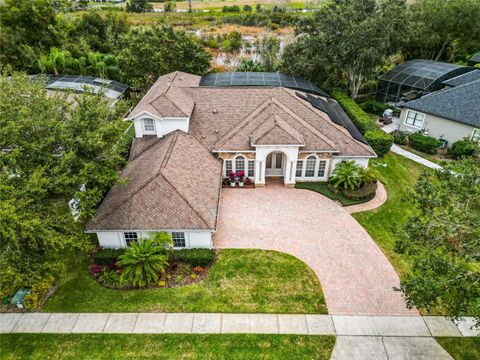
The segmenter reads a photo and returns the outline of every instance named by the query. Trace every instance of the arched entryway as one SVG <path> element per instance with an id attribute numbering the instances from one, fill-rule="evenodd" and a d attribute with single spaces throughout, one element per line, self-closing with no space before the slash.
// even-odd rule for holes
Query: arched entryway
<path id="1" fill-rule="evenodd" d="M 268 178 L 273 178 L 284 177 L 285 173 L 286 157 L 283 152 L 276 151 L 268 154 L 266 158 L 265 176 Z"/>

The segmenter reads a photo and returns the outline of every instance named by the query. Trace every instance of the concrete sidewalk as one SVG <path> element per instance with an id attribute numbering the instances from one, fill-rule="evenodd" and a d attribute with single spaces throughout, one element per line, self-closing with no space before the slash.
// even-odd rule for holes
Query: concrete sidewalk
<path id="1" fill-rule="evenodd" d="M 408 151 L 395 144 L 393 144 L 390 150 L 394 153 L 395 153 L 410 159 L 427 167 L 433 169 L 442 169 L 442 166 L 439 165 L 422 157 Z"/>
<path id="2" fill-rule="evenodd" d="M 233 333 L 286 334 L 393 337 L 439 337 L 448 336 L 463 337 L 478 336 L 480 329 L 472 330 L 473 318 L 465 318 L 456 324 L 442 317 L 398 316 L 359 316 L 284 314 L 239 314 L 205 313 L 23 313 L 0 313 L 0 333 L 160 333 L 215 334 Z"/>

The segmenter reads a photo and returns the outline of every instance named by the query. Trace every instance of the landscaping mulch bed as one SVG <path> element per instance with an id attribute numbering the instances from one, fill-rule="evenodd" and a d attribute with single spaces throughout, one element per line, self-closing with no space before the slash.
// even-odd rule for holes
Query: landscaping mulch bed
<path id="1" fill-rule="evenodd" d="M 164 273 L 158 275 L 159 279 L 156 284 L 144 288 L 144 289 L 167 288 L 172 288 L 181 287 L 196 283 L 203 281 L 208 273 L 210 266 L 203 267 L 199 266 L 194 267 L 188 263 L 182 262 L 176 262 L 167 266 Z M 93 272 L 90 266 L 90 272 L 93 277 L 102 287 L 118 290 L 134 290 L 138 288 L 128 285 L 122 284 L 119 279 L 122 269 L 114 264 L 98 267 L 101 265 L 93 265 L 96 267 Z"/>

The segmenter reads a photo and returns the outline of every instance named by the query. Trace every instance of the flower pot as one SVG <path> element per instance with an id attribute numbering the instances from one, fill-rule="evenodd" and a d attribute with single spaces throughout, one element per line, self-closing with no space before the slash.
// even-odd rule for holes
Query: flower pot
<path id="1" fill-rule="evenodd" d="M 236 183 L 234 182 L 230 182 L 230 186 L 233 187 L 235 187 Z"/>
<path id="2" fill-rule="evenodd" d="M 244 187 L 244 182 L 242 181 L 243 182 L 239 182 L 239 186 L 242 187 Z"/>

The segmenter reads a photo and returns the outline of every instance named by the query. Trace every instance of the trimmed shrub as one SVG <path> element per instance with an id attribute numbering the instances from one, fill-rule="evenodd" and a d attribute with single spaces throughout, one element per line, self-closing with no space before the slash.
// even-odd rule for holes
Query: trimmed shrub
<path id="1" fill-rule="evenodd" d="M 424 135 L 420 133 L 414 133 L 409 136 L 409 143 L 411 147 L 419 151 L 424 152 L 430 154 L 435 154 L 437 149 L 441 145 L 441 141 L 429 136 Z"/>
<path id="2" fill-rule="evenodd" d="M 194 267 L 199 266 L 205 267 L 211 264 L 215 256 L 215 249 L 210 249 L 196 248 L 194 249 L 187 249 L 175 250 L 170 256 L 169 262 L 186 262 Z"/>
<path id="3" fill-rule="evenodd" d="M 125 253 L 125 249 L 119 249 L 101 248 L 103 249 L 99 249 L 94 255 L 93 258 L 93 262 L 94 264 L 103 265 L 109 265 L 118 261 L 119 257 Z"/>
<path id="4" fill-rule="evenodd" d="M 408 143 L 408 133 L 406 132 L 400 131 L 398 130 L 393 133 L 394 143 L 400 145 L 407 145 Z"/>
<path id="5" fill-rule="evenodd" d="M 361 109 L 357 103 L 346 94 L 337 90 L 332 93 L 335 98 L 344 110 L 360 131 L 363 134 L 370 130 L 374 130 L 377 129 L 374 123 L 370 117 Z"/>
<path id="6" fill-rule="evenodd" d="M 343 190 L 343 194 L 348 198 L 352 200 L 361 200 L 369 198 L 373 198 L 375 195 L 377 187 L 377 182 L 373 183 L 366 184 L 358 189 L 352 190 L 347 189 Z"/>
<path id="7" fill-rule="evenodd" d="M 359 104 L 359 105 L 364 111 L 375 114 L 381 116 L 385 110 L 389 109 L 393 110 L 394 113 L 397 117 L 400 113 L 400 111 L 398 108 L 392 107 L 384 103 L 371 98 L 369 98 L 369 99 Z"/>
<path id="8" fill-rule="evenodd" d="M 365 133 L 365 138 L 370 145 L 378 156 L 382 157 L 389 152 L 394 140 L 393 136 L 382 131 L 378 129 L 370 130 Z"/>
<path id="9" fill-rule="evenodd" d="M 470 157 L 479 149 L 479 145 L 471 139 L 465 138 L 464 139 L 454 142 L 447 152 L 447 156 L 451 157 L 456 159 L 464 157 Z"/>

